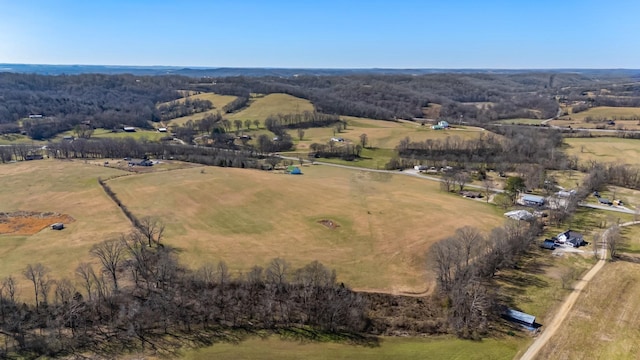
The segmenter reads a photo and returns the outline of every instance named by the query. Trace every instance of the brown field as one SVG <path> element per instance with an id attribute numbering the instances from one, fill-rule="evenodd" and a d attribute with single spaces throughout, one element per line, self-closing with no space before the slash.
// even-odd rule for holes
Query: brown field
<path id="1" fill-rule="evenodd" d="M 606 265 L 587 286 L 583 291 L 568 317 L 558 330 L 557 335 L 541 351 L 538 358 L 543 359 L 638 359 L 640 355 L 640 348 L 637 343 L 640 338 L 640 264 L 622 261 L 618 261 Z"/>
<path id="2" fill-rule="evenodd" d="M 0 213 L 0 235 L 32 235 L 48 227 L 49 225 L 60 222 L 66 225 L 76 220 L 65 214 L 28 212 L 22 211 L 7 213 Z"/>
<path id="3" fill-rule="evenodd" d="M 19 211 L 65 214 L 76 220 L 67 224 L 64 230 L 58 231 L 43 229 L 31 235 L 7 234 L 0 235 L 0 278 L 13 274 L 20 282 L 21 287 L 27 284 L 21 273 L 27 264 L 41 263 L 51 269 L 54 277 L 73 277 L 74 270 L 80 262 L 90 261 L 89 250 L 93 244 L 131 230 L 130 223 L 117 207 L 106 195 L 97 182 L 98 176 L 106 178 L 123 174 L 122 171 L 88 164 L 78 161 L 46 160 L 13 163 L 0 165 L 0 211 L 9 213 Z M 19 297 L 28 299 L 33 291 L 22 289 Z M 46 226 L 55 221 L 46 220 Z"/>
<path id="4" fill-rule="evenodd" d="M 166 243 L 178 248 L 183 262 L 193 267 L 223 259 L 234 270 L 246 270 L 255 264 L 265 265 L 275 257 L 285 258 L 297 266 L 316 260 L 336 269 L 340 280 L 358 289 L 381 290 L 398 293 L 406 291 L 421 292 L 430 289 L 431 281 L 425 270 L 425 253 L 431 244 L 451 234 L 459 226 L 468 225 L 487 230 L 502 222 L 502 218 L 493 206 L 440 192 L 438 183 L 398 175 L 380 174 L 319 166 L 305 166 L 303 176 L 291 176 L 276 172 L 210 167 L 195 169 L 121 177 L 108 182 L 126 206 L 138 216 L 158 216 L 167 223 Z M 322 224 L 323 220 L 335 225 L 329 228 Z"/>

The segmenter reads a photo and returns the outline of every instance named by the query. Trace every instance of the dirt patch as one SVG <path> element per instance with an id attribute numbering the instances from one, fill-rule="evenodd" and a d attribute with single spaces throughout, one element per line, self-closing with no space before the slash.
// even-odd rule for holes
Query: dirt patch
<path id="1" fill-rule="evenodd" d="M 319 223 L 330 229 L 335 229 L 340 226 L 339 224 L 332 220 L 324 219 L 317 222 Z"/>
<path id="2" fill-rule="evenodd" d="M 65 214 L 61 214 L 50 212 L 41 212 L 19 211 L 10 213 L 0 212 L 0 235 L 6 234 L 13 235 L 31 235 L 39 232 L 52 224 L 60 222 L 66 224 L 76 221 L 70 216 Z"/>

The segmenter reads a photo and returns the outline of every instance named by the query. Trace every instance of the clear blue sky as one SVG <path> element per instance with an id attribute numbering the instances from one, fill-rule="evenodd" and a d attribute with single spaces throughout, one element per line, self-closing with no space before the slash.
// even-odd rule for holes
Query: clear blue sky
<path id="1" fill-rule="evenodd" d="M 212 0 L 208 1 L 172 0 L 0 0 L 0 63 L 142 65 L 204 66 L 211 67 L 414 68 L 640 68 L 640 0 L 553 0 L 366 0 L 293 1 L 289 0 Z"/>

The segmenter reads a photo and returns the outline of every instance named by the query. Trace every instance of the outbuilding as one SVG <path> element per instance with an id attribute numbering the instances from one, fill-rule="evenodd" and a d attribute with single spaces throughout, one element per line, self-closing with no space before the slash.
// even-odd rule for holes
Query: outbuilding
<path id="1" fill-rule="evenodd" d="M 526 194 L 522 197 L 522 201 L 524 205 L 533 206 L 540 206 L 544 205 L 545 201 L 544 197 L 534 195 Z"/>
<path id="2" fill-rule="evenodd" d="M 55 223 L 51 225 L 51 229 L 54 230 L 60 230 L 64 229 L 64 224 L 59 222 L 60 223 Z"/>
<path id="3" fill-rule="evenodd" d="M 522 326 L 528 330 L 533 331 L 537 330 L 540 325 L 535 323 L 535 316 L 522 312 L 512 309 L 507 309 L 506 313 L 504 314 L 504 318 L 510 321 L 518 324 Z"/>
<path id="4" fill-rule="evenodd" d="M 123 129 L 125 132 L 136 132 L 136 131 L 135 127 L 127 126 L 123 127 Z"/>

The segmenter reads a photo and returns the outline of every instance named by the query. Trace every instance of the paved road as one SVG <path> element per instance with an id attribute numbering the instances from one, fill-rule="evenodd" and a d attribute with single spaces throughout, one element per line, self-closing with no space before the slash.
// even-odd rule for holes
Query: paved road
<path id="1" fill-rule="evenodd" d="M 634 214 L 637 213 L 633 210 L 627 208 L 614 206 L 600 205 L 598 204 L 580 203 L 579 206 L 591 208 L 596 209 L 611 211 L 625 213 L 630 214 Z"/>
<path id="2" fill-rule="evenodd" d="M 558 312 L 550 323 L 544 327 L 542 333 L 530 346 L 519 360 L 533 360 L 541 350 L 555 334 L 570 312 L 571 309 L 578 299 L 583 289 L 604 266 L 606 263 L 607 254 L 606 241 L 607 232 L 612 228 L 608 228 L 602 235 L 602 248 L 599 254 L 600 259 L 589 271 L 575 286 L 574 289 L 559 309 Z M 640 221 L 633 221 L 619 225 L 622 227 L 640 224 Z"/>

